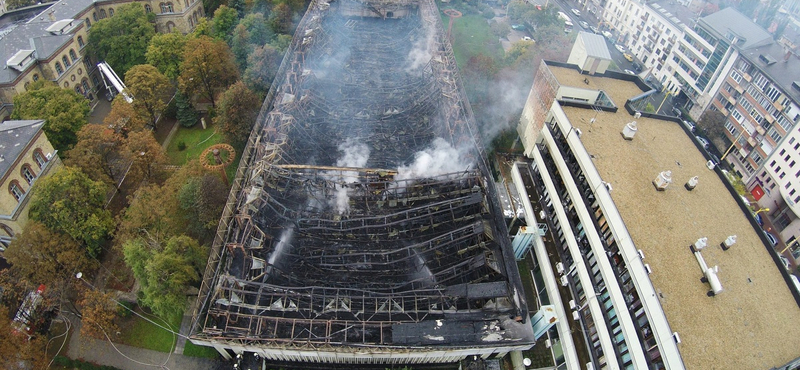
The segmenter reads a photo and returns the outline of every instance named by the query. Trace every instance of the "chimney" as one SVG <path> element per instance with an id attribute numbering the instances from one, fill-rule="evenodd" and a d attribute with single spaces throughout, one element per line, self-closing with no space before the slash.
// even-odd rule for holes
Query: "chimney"
<path id="1" fill-rule="evenodd" d="M 789 58 L 790 59 L 792 52 L 791 54 L 791 50 L 787 50 L 784 56 L 784 62 L 788 62 Z"/>
<path id="2" fill-rule="evenodd" d="M 631 121 L 624 126 L 622 131 L 621 133 L 624 139 L 629 141 L 632 140 L 637 131 L 638 130 L 636 121 Z"/>
<path id="3" fill-rule="evenodd" d="M 690 191 L 691 191 L 697 186 L 699 179 L 699 177 L 697 176 L 693 176 L 695 177 L 690 178 L 688 182 L 685 184 L 685 188 Z"/>
<path id="4" fill-rule="evenodd" d="M 662 171 L 653 182 L 653 184 L 656 188 L 656 190 L 660 191 L 664 191 L 668 185 L 672 182 L 671 175 L 671 171 L 667 170 L 668 171 Z"/>
<path id="5" fill-rule="evenodd" d="M 48 11 L 48 17 L 50 21 L 56 21 L 55 14 L 54 16 L 54 11 L 50 11 L 49 13 Z"/>

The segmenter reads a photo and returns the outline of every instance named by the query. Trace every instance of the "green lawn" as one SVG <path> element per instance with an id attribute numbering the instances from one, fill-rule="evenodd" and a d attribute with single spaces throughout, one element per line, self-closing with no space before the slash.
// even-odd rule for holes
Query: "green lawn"
<path id="1" fill-rule="evenodd" d="M 460 68 L 464 67 L 470 58 L 479 54 L 483 54 L 492 58 L 497 62 L 504 56 L 504 52 L 498 38 L 492 33 L 487 21 L 487 19 L 478 14 L 465 14 L 460 18 L 454 19 L 452 31 L 452 38 L 453 48 L 456 60 Z M 447 27 L 449 20 L 446 16 L 443 16 L 443 27 Z"/>
<path id="2" fill-rule="evenodd" d="M 219 356 L 217 351 L 213 347 L 201 346 L 195 345 L 188 341 L 187 341 L 185 345 L 183 354 L 186 356 L 199 357 L 215 359 Z"/>
<path id="3" fill-rule="evenodd" d="M 182 165 L 192 159 L 198 158 L 203 151 L 212 145 L 223 141 L 223 135 L 215 130 L 217 128 L 213 125 L 209 125 L 204 130 L 201 125 L 196 125 L 190 128 L 179 127 L 167 148 L 167 154 L 172 164 L 178 165 Z M 177 148 L 182 141 L 187 147 L 182 151 Z"/>
<path id="4" fill-rule="evenodd" d="M 143 319 L 136 315 L 131 315 L 125 322 L 120 325 L 122 335 L 118 337 L 119 342 L 136 347 L 149 349 L 164 352 L 169 352 L 172 350 L 176 336 L 172 333 L 153 324 Z M 182 317 L 181 313 L 175 316 L 167 319 L 167 323 L 160 319 L 156 318 L 150 314 L 142 312 L 138 306 L 135 311 L 162 326 L 167 327 L 176 332 L 179 330 Z"/>

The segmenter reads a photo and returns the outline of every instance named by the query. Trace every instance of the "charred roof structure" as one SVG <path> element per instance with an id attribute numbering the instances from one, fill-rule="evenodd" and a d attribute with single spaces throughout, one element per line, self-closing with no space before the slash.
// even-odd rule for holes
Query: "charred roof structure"
<path id="1" fill-rule="evenodd" d="M 314 1 L 300 23 L 246 147 L 203 280 L 191 337 L 193 342 L 216 347 L 222 354 L 252 352 L 274 360 L 358 363 L 416 363 L 453 362 L 470 355 L 488 356 L 531 347 L 534 341 L 523 291 L 494 189 L 469 104 L 466 100 L 449 41 L 443 35 L 439 11 L 431 0 L 368 1 L 343 0 L 334 2 Z"/>

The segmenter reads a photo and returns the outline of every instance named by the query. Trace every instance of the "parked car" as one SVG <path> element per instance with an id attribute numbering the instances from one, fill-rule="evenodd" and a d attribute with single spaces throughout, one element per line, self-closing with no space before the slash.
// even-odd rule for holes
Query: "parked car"
<path id="1" fill-rule="evenodd" d="M 624 72 L 628 74 L 635 75 L 636 75 L 636 72 L 633 71 L 628 69 L 625 69 Z"/>
<path id="2" fill-rule="evenodd" d="M 572 8 L 571 11 L 574 15 L 579 16 L 581 15 L 581 13 L 578 9 Z"/>
<path id="3" fill-rule="evenodd" d="M 609 39 L 610 39 L 614 36 L 613 35 L 611 32 L 607 31 L 602 31 L 603 36 L 604 36 Z"/>
<path id="4" fill-rule="evenodd" d="M 690 132 L 694 132 L 695 128 L 695 124 L 693 122 L 686 120 L 682 120 L 683 124 L 688 128 Z"/>
<path id="5" fill-rule="evenodd" d="M 587 29 L 589 28 L 589 24 L 587 22 L 583 21 L 579 21 L 579 24 L 582 28 Z"/>
<path id="6" fill-rule="evenodd" d="M 680 118 L 682 117 L 682 113 L 680 109 L 676 107 L 673 107 L 672 109 L 672 113 L 675 114 L 676 117 Z"/>
<path id="7" fill-rule="evenodd" d="M 625 53 L 626 50 L 625 47 L 619 44 L 615 44 L 614 46 L 619 52 L 624 53 Z"/>
<path id="8" fill-rule="evenodd" d="M 760 226 L 763 226 L 763 219 L 761 215 L 760 214 L 756 214 L 755 217 L 755 219 Z"/>
<path id="9" fill-rule="evenodd" d="M 589 27 L 592 32 L 596 34 L 600 34 L 600 30 L 596 27 L 595 26 L 591 26 Z"/>
<path id="10" fill-rule="evenodd" d="M 623 53 L 623 57 L 630 62 L 633 62 L 634 59 L 633 55 L 632 55 L 628 53 Z"/>
<path id="11" fill-rule="evenodd" d="M 526 29 L 525 25 L 521 24 L 515 24 L 511 25 L 512 30 L 523 31 Z"/>
<path id="12" fill-rule="evenodd" d="M 780 259 L 783 266 L 787 271 L 791 271 L 791 264 L 787 258 L 783 256 L 779 256 Z"/>
<path id="13" fill-rule="evenodd" d="M 640 64 L 636 62 L 633 62 L 632 65 L 632 67 L 635 71 L 640 72 L 642 71 L 642 68 Z"/>
<path id="14" fill-rule="evenodd" d="M 710 144 L 708 140 L 700 136 L 695 136 L 695 137 L 705 149 L 706 148 L 710 145 L 708 144 Z"/>
<path id="15" fill-rule="evenodd" d="M 765 232 L 765 234 L 770 243 L 773 247 L 777 245 L 778 244 L 778 240 L 775 236 L 768 232 Z"/>
<path id="16" fill-rule="evenodd" d="M 527 41 L 535 41 L 530 37 L 528 36 L 524 36 L 522 39 L 522 40 Z"/>

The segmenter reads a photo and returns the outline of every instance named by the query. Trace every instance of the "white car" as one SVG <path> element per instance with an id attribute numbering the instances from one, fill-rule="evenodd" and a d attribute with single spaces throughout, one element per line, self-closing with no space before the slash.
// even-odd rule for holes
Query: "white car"
<path id="1" fill-rule="evenodd" d="M 707 148 L 709 144 L 708 140 L 707 140 L 704 138 L 699 136 L 695 136 L 695 137 L 701 144 L 704 148 Z M 771 234 L 766 234 L 769 235 Z"/>
<path id="2" fill-rule="evenodd" d="M 628 69 L 625 69 L 624 72 L 628 74 L 635 75 L 637 74 L 633 71 Z"/>
<path id="3" fill-rule="evenodd" d="M 573 8 L 572 7 L 571 12 L 577 16 L 580 16 L 581 14 L 581 12 L 577 9 Z"/>
<path id="4" fill-rule="evenodd" d="M 610 32 L 605 30 L 603 31 L 602 32 L 603 36 L 604 36 L 609 39 L 613 37 L 613 34 Z"/>
<path id="5" fill-rule="evenodd" d="M 619 44 L 616 44 L 614 45 L 617 50 L 622 53 L 626 52 L 625 51 L 625 47 Z"/>
<path id="6" fill-rule="evenodd" d="M 765 233 L 767 238 L 773 247 L 777 245 L 778 241 L 776 237 L 770 233 L 766 232 Z"/>
<path id="7" fill-rule="evenodd" d="M 589 25 L 588 23 L 584 21 L 580 21 L 579 23 L 581 27 L 585 29 L 589 29 Z"/>
<path id="8" fill-rule="evenodd" d="M 782 256 L 779 256 L 780 259 L 783 266 L 787 271 L 791 271 L 791 265 L 789 261 L 786 257 Z"/>

